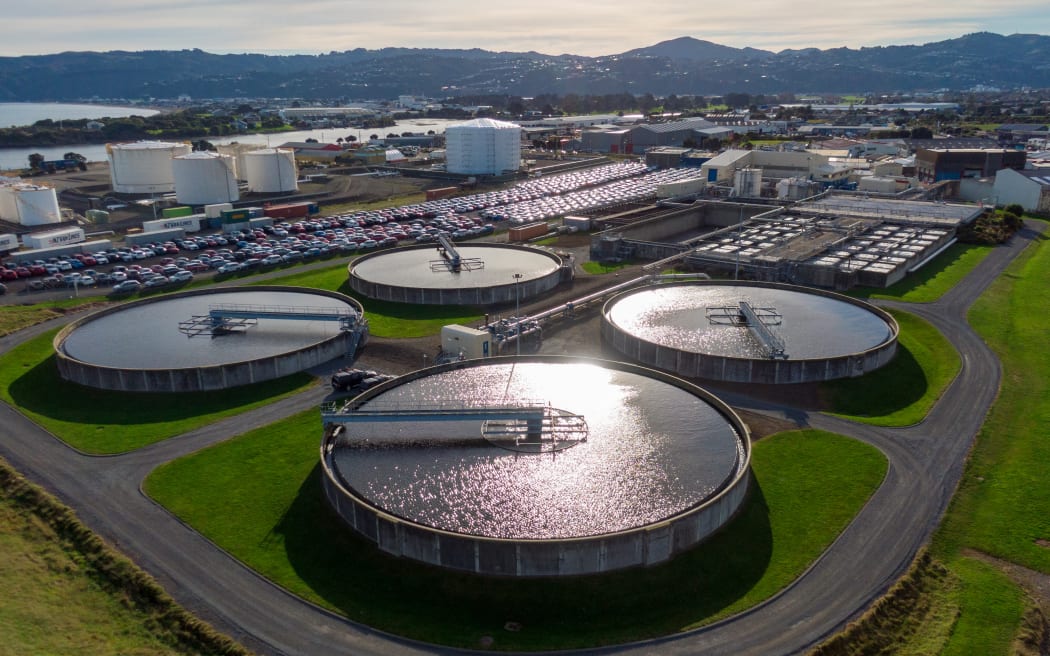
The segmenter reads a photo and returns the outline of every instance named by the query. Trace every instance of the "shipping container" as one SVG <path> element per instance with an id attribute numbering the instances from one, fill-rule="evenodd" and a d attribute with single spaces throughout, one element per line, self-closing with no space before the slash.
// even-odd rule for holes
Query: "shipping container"
<path id="1" fill-rule="evenodd" d="M 193 213 L 192 207 L 186 206 L 177 206 L 179 207 L 164 208 L 161 213 L 162 217 L 167 219 L 188 216 L 192 215 Z"/>
<path id="2" fill-rule="evenodd" d="M 129 246 L 136 246 L 148 243 L 159 242 L 163 242 L 182 238 L 186 236 L 186 231 L 180 228 L 171 228 L 173 229 L 158 230 L 150 232 L 142 232 L 134 234 L 127 234 L 125 237 L 125 244 Z"/>
<path id="3" fill-rule="evenodd" d="M 460 325 L 446 325 L 441 328 L 441 340 L 442 350 L 447 354 L 457 355 L 465 359 L 475 359 L 489 357 L 495 355 L 492 343 L 492 334 L 485 330 L 480 330 Z"/>
<path id="4" fill-rule="evenodd" d="M 577 229 L 578 231 L 585 232 L 590 230 L 591 226 L 591 220 L 589 217 L 571 216 L 565 216 L 563 220 L 563 225 L 569 227 Z"/>
<path id="5" fill-rule="evenodd" d="M 251 229 L 261 228 L 265 227 L 269 227 L 273 225 L 274 221 L 273 217 L 261 217 L 259 218 L 253 218 L 249 220 L 249 225 Z"/>
<path id="6" fill-rule="evenodd" d="M 221 212 L 222 222 L 224 226 L 235 223 L 247 223 L 250 217 L 249 211 L 246 209 L 233 209 L 229 210 L 225 210 Z"/>
<path id="7" fill-rule="evenodd" d="M 19 249 L 18 236 L 11 234 L 0 234 L 0 252 L 7 252 Z"/>
<path id="8" fill-rule="evenodd" d="M 510 228 L 508 232 L 508 241 L 515 242 L 527 241 L 527 240 L 547 234 L 551 230 L 546 222 L 538 222 L 517 227 Z"/>
<path id="9" fill-rule="evenodd" d="M 142 226 L 145 233 L 151 233 L 168 230 L 181 229 L 187 233 L 198 232 L 200 229 L 200 223 L 204 215 L 192 215 L 183 217 L 159 219 L 150 221 L 143 222 Z"/>
<path id="10" fill-rule="evenodd" d="M 222 213 L 224 211 L 233 209 L 233 205 L 230 203 L 220 203 L 216 204 L 209 204 L 204 206 L 206 219 L 221 219 Z"/>
<path id="11" fill-rule="evenodd" d="M 33 234 L 24 235 L 22 239 L 23 245 L 29 248 L 36 249 L 55 247 L 79 243 L 85 241 L 85 234 L 83 229 L 75 227 Z"/>
<path id="12" fill-rule="evenodd" d="M 430 201 L 439 199 L 454 195 L 459 190 L 458 187 L 453 186 L 451 187 L 444 187 L 427 190 L 425 200 Z"/>
<path id="13" fill-rule="evenodd" d="M 276 218 L 302 218 L 319 212 L 319 207 L 316 203 L 306 202 L 300 202 L 266 206 L 264 215 Z"/>
<path id="14" fill-rule="evenodd" d="M 11 254 L 11 259 L 17 262 L 27 262 L 37 259 L 44 259 L 77 253 L 94 253 L 112 248 L 112 242 L 108 240 L 94 240 L 92 241 L 53 247 L 15 252 Z"/>

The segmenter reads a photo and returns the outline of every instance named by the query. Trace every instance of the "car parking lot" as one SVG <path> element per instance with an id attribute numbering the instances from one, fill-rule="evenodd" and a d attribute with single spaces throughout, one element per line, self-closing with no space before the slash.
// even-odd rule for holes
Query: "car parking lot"
<path id="1" fill-rule="evenodd" d="M 294 221 L 280 221 L 270 226 L 212 234 L 196 234 L 177 239 L 29 261 L 11 255 L 0 267 L 0 282 L 15 286 L 10 291 L 41 292 L 49 290 L 98 290 L 102 293 L 130 279 L 147 289 L 185 284 L 202 276 L 222 276 L 274 268 L 302 262 L 393 247 L 407 243 L 434 243 L 441 232 L 458 241 L 493 234 L 499 221 L 522 224 L 655 195 L 655 185 L 698 173 L 680 169 L 653 172 L 638 162 L 620 162 L 579 171 L 529 179 L 510 188 L 383 209 L 355 211 Z M 129 286 L 123 286 L 116 293 L 128 293 Z"/>

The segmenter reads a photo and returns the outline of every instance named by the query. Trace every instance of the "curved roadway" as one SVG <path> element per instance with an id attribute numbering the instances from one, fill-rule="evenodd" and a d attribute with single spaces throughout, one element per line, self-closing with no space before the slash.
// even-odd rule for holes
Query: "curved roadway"
<path id="1" fill-rule="evenodd" d="M 773 598 L 748 611 L 696 631 L 638 644 L 573 652 L 579 654 L 791 654 L 809 649 L 860 613 L 898 579 L 937 526 L 958 483 L 971 444 L 997 394 L 1001 374 L 998 360 L 965 322 L 967 308 L 1037 234 L 1027 228 L 1007 245 L 994 249 L 970 275 L 934 304 L 885 303 L 915 313 L 935 325 L 957 347 L 962 359 L 962 370 L 926 419 L 916 426 L 898 429 L 874 427 L 760 402 L 740 395 L 720 395 L 733 406 L 789 418 L 803 424 L 859 438 L 881 449 L 890 460 L 886 480 L 845 531 L 801 578 Z M 326 392 L 317 386 L 297 396 L 127 454 L 101 457 L 85 455 L 73 450 L 7 405 L 0 403 L 0 454 L 29 478 L 47 488 L 76 510 L 83 521 L 159 580 L 181 604 L 252 649 L 263 654 L 351 654 L 359 656 L 467 653 L 459 650 L 415 643 L 380 633 L 313 606 L 263 579 L 147 498 L 140 490 L 141 481 L 158 465 L 301 410 L 317 406 Z M 0 340 L 1 351 L 50 327 L 48 323 Z"/>

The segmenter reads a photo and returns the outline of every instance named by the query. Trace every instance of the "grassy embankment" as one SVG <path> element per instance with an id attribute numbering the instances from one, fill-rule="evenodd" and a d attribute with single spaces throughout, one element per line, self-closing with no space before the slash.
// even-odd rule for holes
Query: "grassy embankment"
<path id="1" fill-rule="evenodd" d="M 100 540 L 77 519 L 73 512 L 38 487 L 30 484 L 0 459 L 0 555 L 0 579 L 5 587 L 0 599 L 0 654 L 133 654 L 140 656 L 183 654 L 220 654 L 238 656 L 248 652 L 179 607 L 155 581 Z"/>
<path id="2" fill-rule="evenodd" d="M 886 289 L 859 289 L 851 290 L 849 295 L 860 298 L 893 300 L 917 303 L 926 303 L 935 301 L 973 270 L 992 250 L 994 246 L 956 243 L 951 246 L 935 260 Z"/>
<path id="3" fill-rule="evenodd" d="M 915 424 L 922 420 L 957 374 L 961 365 L 958 354 L 948 341 L 930 324 L 916 316 L 902 311 L 891 311 L 900 327 L 897 355 L 891 363 L 860 378 L 840 380 L 821 384 L 821 394 L 825 401 L 827 411 L 851 420 L 882 426 L 903 426 Z"/>
<path id="4" fill-rule="evenodd" d="M 53 353 L 52 340 L 57 329 L 28 341 L 0 356 L 0 397 L 73 447 L 91 453 L 103 454 L 128 451 L 168 438 L 272 402 L 303 390 L 317 382 L 307 374 L 298 374 L 271 381 L 221 391 L 177 394 L 126 393 L 95 389 L 64 381 L 59 377 Z"/>
<path id="5" fill-rule="evenodd" d="M 1050 250 L 1042 236 L 981 296 L 970 312 L 969 321 L 1000 357 L 1004 372 L 1000 394 L 979 434 L 955 498 L 933 543 L 932 555 L 946 562 L 970 592 L 962 600 L 956 644 L 949 652 L 962 654 L 970 644 L 987 644 L 995 647 L 979 653 L 1006 653 L 1023 611 L 1016 599 L 1018 592 L 1008 593 L 1007 577 L 989 565 L 966 556 L 971 549 L 1050 576 L 1050 486 L 1045 485 L 1046 463 L 1050 461 L 1050 432 L 1046 420 L 1050 415 L 1050 352 L 1045 348 L 1046 328 L 1041 313 L 1032 310 L 1043 306 L 1046 285 L 1050 277 Z M 1002 621 L 992 623 L 988 618 L 993 610 Z"/>
<path id="6" fill-rule="evenodd" d="M 931 566 L 919 566 L 904 583 L 908 594 L 888 597 L 821 656 L 884 653 L 875 649 L 891 649 L 894 654 L 1010 654 L 1027 647 L 1027 653 L 1039 653 L 1039 642 L 1045 640 L 1036 609 L 1040 604 L 1045 616 L 1047 599 L 1033 600 L 993 559 L 1034 570 L 1027 584 L 1050 572 L 1050 490 L 1043 484 L 1045 463 L 1050 460 L 1050 443 L 1045 417 L 1050 416 L 1050 354 L 1041 348 L 1044 330 L 1040 317 L 1029 309 L 1040 306 L 1046 281 L 1050 278 L 1050 251 L 1041 237 L 976 301 L 968 319 L 1000 357 L 1004 371 L 1000 394 L 978 436 L 959 488 L 929 551 Z M 977 558 L 979 552 L 992 558 Z"/>
<path id="7" fill-rule="evenodd" d="M 297 594 L 381 630 L 442 644 L 476 648 L 483 636 L 495 636 L 497 648 L 535 650 L 617 643 L 683 631 L 755 605 L 795 579 L 833 540 L 882 481 L 887 466 L 884 457 L 871 447 L 836 435 L 810 431 L 781 434 L 755 443 L 753 466 L 756 483 L 740 516 L 708 543 L 659 567 L 567 580 L 515 580 L 480 577 L 444 571 L 382 554 L 370 543 L 356 536 L 329 510 L 320 492 L 316 411 L 304 413 L 159 468 L 145 483 L 149 494 L 242 561 Z M 521 623 L 520 632 L 505 631 L 507 621 Z"/>

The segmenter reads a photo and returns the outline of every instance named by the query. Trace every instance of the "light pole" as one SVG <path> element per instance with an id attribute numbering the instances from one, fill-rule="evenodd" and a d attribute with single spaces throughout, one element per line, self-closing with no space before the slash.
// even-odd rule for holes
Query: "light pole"
<path id="1" fill-rule="evenodd" d="M 520 302 L 520 288 L 519 283 L 524 274 L 516 273 L 512 275 L 515 280 L 516 304 L 515 318 L 516 330 L 516 354 L 520 357 L 521 331 Z"/>

